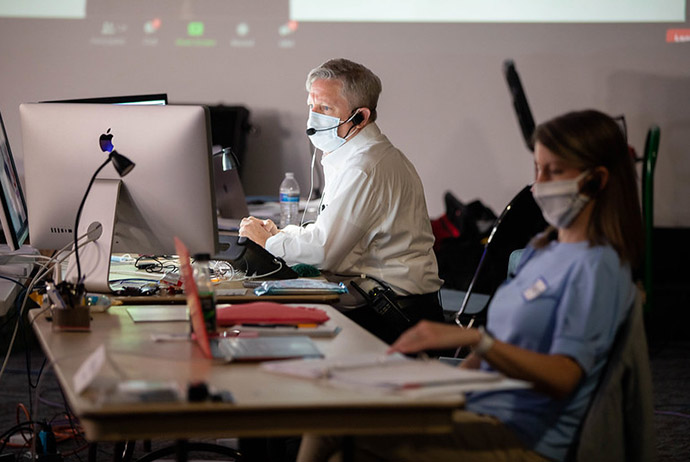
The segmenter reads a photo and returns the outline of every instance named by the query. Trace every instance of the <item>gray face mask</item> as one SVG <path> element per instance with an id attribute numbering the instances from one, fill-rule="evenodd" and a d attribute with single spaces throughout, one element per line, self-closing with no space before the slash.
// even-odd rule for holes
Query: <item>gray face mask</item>
<path id="1" fill-rule="evenodd" d="M 585 206 L 591 199 L 589 196 L 580 193 L 580 189 L 579 182 L 589 174 L 589 171 L 584 171 L 575 178 L 567 180 L 555 181 L 551 181 L 540 183 L 535 183 L 532 187 L 532 194 L 536 202 L 539 206 L 546 221 L 553 226 L 557 228 L 567 228 L 575 219 L 580 213 Z"/>

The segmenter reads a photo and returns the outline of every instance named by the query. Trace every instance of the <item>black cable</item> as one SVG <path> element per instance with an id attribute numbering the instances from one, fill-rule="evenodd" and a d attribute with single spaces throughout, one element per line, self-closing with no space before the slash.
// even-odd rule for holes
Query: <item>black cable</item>
<path id="1" fill-rule="evenodd" d="M 35 389 L 37 388 L 42 374 L 46 364 L 47 364 L 47 358 L 44 358 L 43 362 L 37 373 L 36 383 L 35 385 L 31 383 L 30 375 L 29 378 L 29 384 L 31 388 Z"/>
<path id="2" fill-rule="evenodd" d="M 24 303 L 27 296 L 27 287 L 22 284 L 23 289 L 17 297 L 15 301 L 16 314 L 19 316 L 17 322 L 19 323 L 19 327 L 22 333 L 22 337 L 24 345 L 27 380 L 29 385 L 28 391 L 29 397 L 29 413 L 30 417 L 33 416 L 33 402 L 32 389 L 36 389 L 43 369 L 46 362 L 45 357 L 43 364 L 39 370 L 36 385 L 33 385 L 31 379 L 31 346 L 27 334 L 27 326 L 24 325 L 24 318 L 20 316 L 21 307 Z"/>
<path id="3" fill-rule="evenodd" d="M 76 282 L 77 290 L 80 284 L 82 284 L 82 274 L 78 248 L 78 228 L 81 215 L 85 202 L 98 174 L 107 164 L 111 162 L 111 157 L 109 156 L 97 169 L 91 178 L 78 209 L 75 221 L 74 232 L 74 251 L 77 268 L 78 277 Z"/>
<path id="4" fill-rule="evenodd" d="M 17 322 L 19 323 L 19 329 L 21 330 L 23 342 L 24 342 L 25 360 L 27 376 L 27 379 L 30 385 L 27 390 L 29 397 L 29 419 L 33 416 L 33 396 L 32 389 L 35 387 L 31 387 L 31 380 L 30 376 L 31 370 L 31 354 L 29 350 L 29 347 L 26 334 L 26 326 L 24 326 L 23 317 L 20 316 Z"/>
<path id="5" fill-rule="evenodd" d="M 68 420 L 69 424 L 74 436 L 75 442 L 75 446 L 77 438 L 81 439 L 83 442 L 88 444 L 88 441 L 84 438 L 82 430 L 77 430 L 76 426 L 72 417 L 71 412 L 68 412 L 65 414 Z M 75 450 L 73 454 L 77 457 L 80 462 L 82 460 L 78 453 L 79 451 Z M 64 400 L 64 393 L 63 398 Z"/>
<path id="6" fill-rule="evenodd" d="M 2 279 L 7 280 L 16 284 L 23 288 L 25 291 L 27 288 L 23 283 L 18 280 L 4 275 L 0 275 L 0 279 Z"/>
<path id="7" fill-rule="evenodd" d="M 4 329 L 9 324 L 13 323 L 14 319 L 14 318 L 18 316 L 18 313 L 13 311 L 12 313 L 8 311 L 7 315 L 4 317 L 6 318 L 0 327 L 0 330 Z"/>
<path id="8" fill-rule="evenodd" d="M 161 260 L 172 260 L 168 256 L 162 255 L 140 255 L 135 262 L 135 268 L 142 270 L 144 270 L 149 273 L 165 273 L 178 271 L 178 267 L 173 263 L 167 263 Z M 147 263 L 146 260 L 152 260 Z"/>
<path id="9" fill-rule="evenodd" d="M 61 394 L 65 408 L 65 414 L 68 420 L 70 426 L 76 439 L 77 435 L 86 443 L 89 443 L 86 439 L 82 430 L 77 430 L 73 417 L 73 414 L 70 408 L 63 391 L 61 387 L 58 388 Z M 74 453 L 81 462 L 81 459 L 78 454 L 78 451 Z"/>

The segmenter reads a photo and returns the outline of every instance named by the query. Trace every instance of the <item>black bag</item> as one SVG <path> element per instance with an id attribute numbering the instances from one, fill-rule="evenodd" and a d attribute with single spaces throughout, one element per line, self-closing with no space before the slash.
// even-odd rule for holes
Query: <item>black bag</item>
<path id="1" fill-rule="evenodd" d="M 434 247 L 439 267 L 439 275 L 445 282 L 444 287 L 460 290 L 466 290 L 472 278 L 481 256 L 485 242 L 497 217 L 491 209 L 478 200 L 465 204 L 460 201 L 450 192 L 446 192 L 444 198 L 446 209 L 446 213 L 438 219 L 432 221 L 432 228 L 436 239 Z"/>
<path id="2" fill-rule="evenodd" d="M 445 287 L 460 290 L 467 290 L 484 251 L 484 245 L 493 231 L 491 242 L 486 251 L 484 263 L 473 288 L 473 292 L 491 295 L 506 278 L 509 258 L 511 252 L 525 247 L 533 236 L 547 228 L 547 224 L 538 206 L 532 196 L 529 184 L 523 188 L 512 200 L 502 214 L 499 225 L 492 231 L 497 218 L 493 213 L 478 200 L 466 206 L 446 192 L 447 215 L 452 214 L 462 222 L 458 224 L 464 228 L 456 238 L 446 238 L 441 240 L 435 251 L 439 265 L 439 276 L 445 280 Z M 486 228 L 485 223 L 493 216 L 492 224 Z"/>

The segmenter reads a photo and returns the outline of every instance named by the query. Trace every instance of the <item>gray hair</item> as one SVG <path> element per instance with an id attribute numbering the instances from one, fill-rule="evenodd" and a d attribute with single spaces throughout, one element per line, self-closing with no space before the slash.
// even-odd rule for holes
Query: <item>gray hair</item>
<path id="1" fill-rule="evenodd" d="M 370 121 L 375 121 L 377 116 L 376 110 L 379 96 L 382 90 L 381 80 L 369 69 L 362 65 L 343 58 L 338 58 L 327 61 L 309 72 L 306 82 L 306 90 L 310 92 L 313 82 L 320 79 L 331 80 L 339 80 L 342 84 L 342 92 L 344 97 L 350 105 L 351 109 L 366 107 L 371 111 Z"/>

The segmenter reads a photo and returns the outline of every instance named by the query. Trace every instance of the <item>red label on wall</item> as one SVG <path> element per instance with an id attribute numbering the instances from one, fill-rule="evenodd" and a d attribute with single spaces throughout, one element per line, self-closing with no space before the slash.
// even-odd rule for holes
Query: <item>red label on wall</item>
<path id="1" fill-rule="evenodd" d="M 668 29 L 666 35 L 666 42 L 671 43 L 690 42 L 690 29 Z"/>

